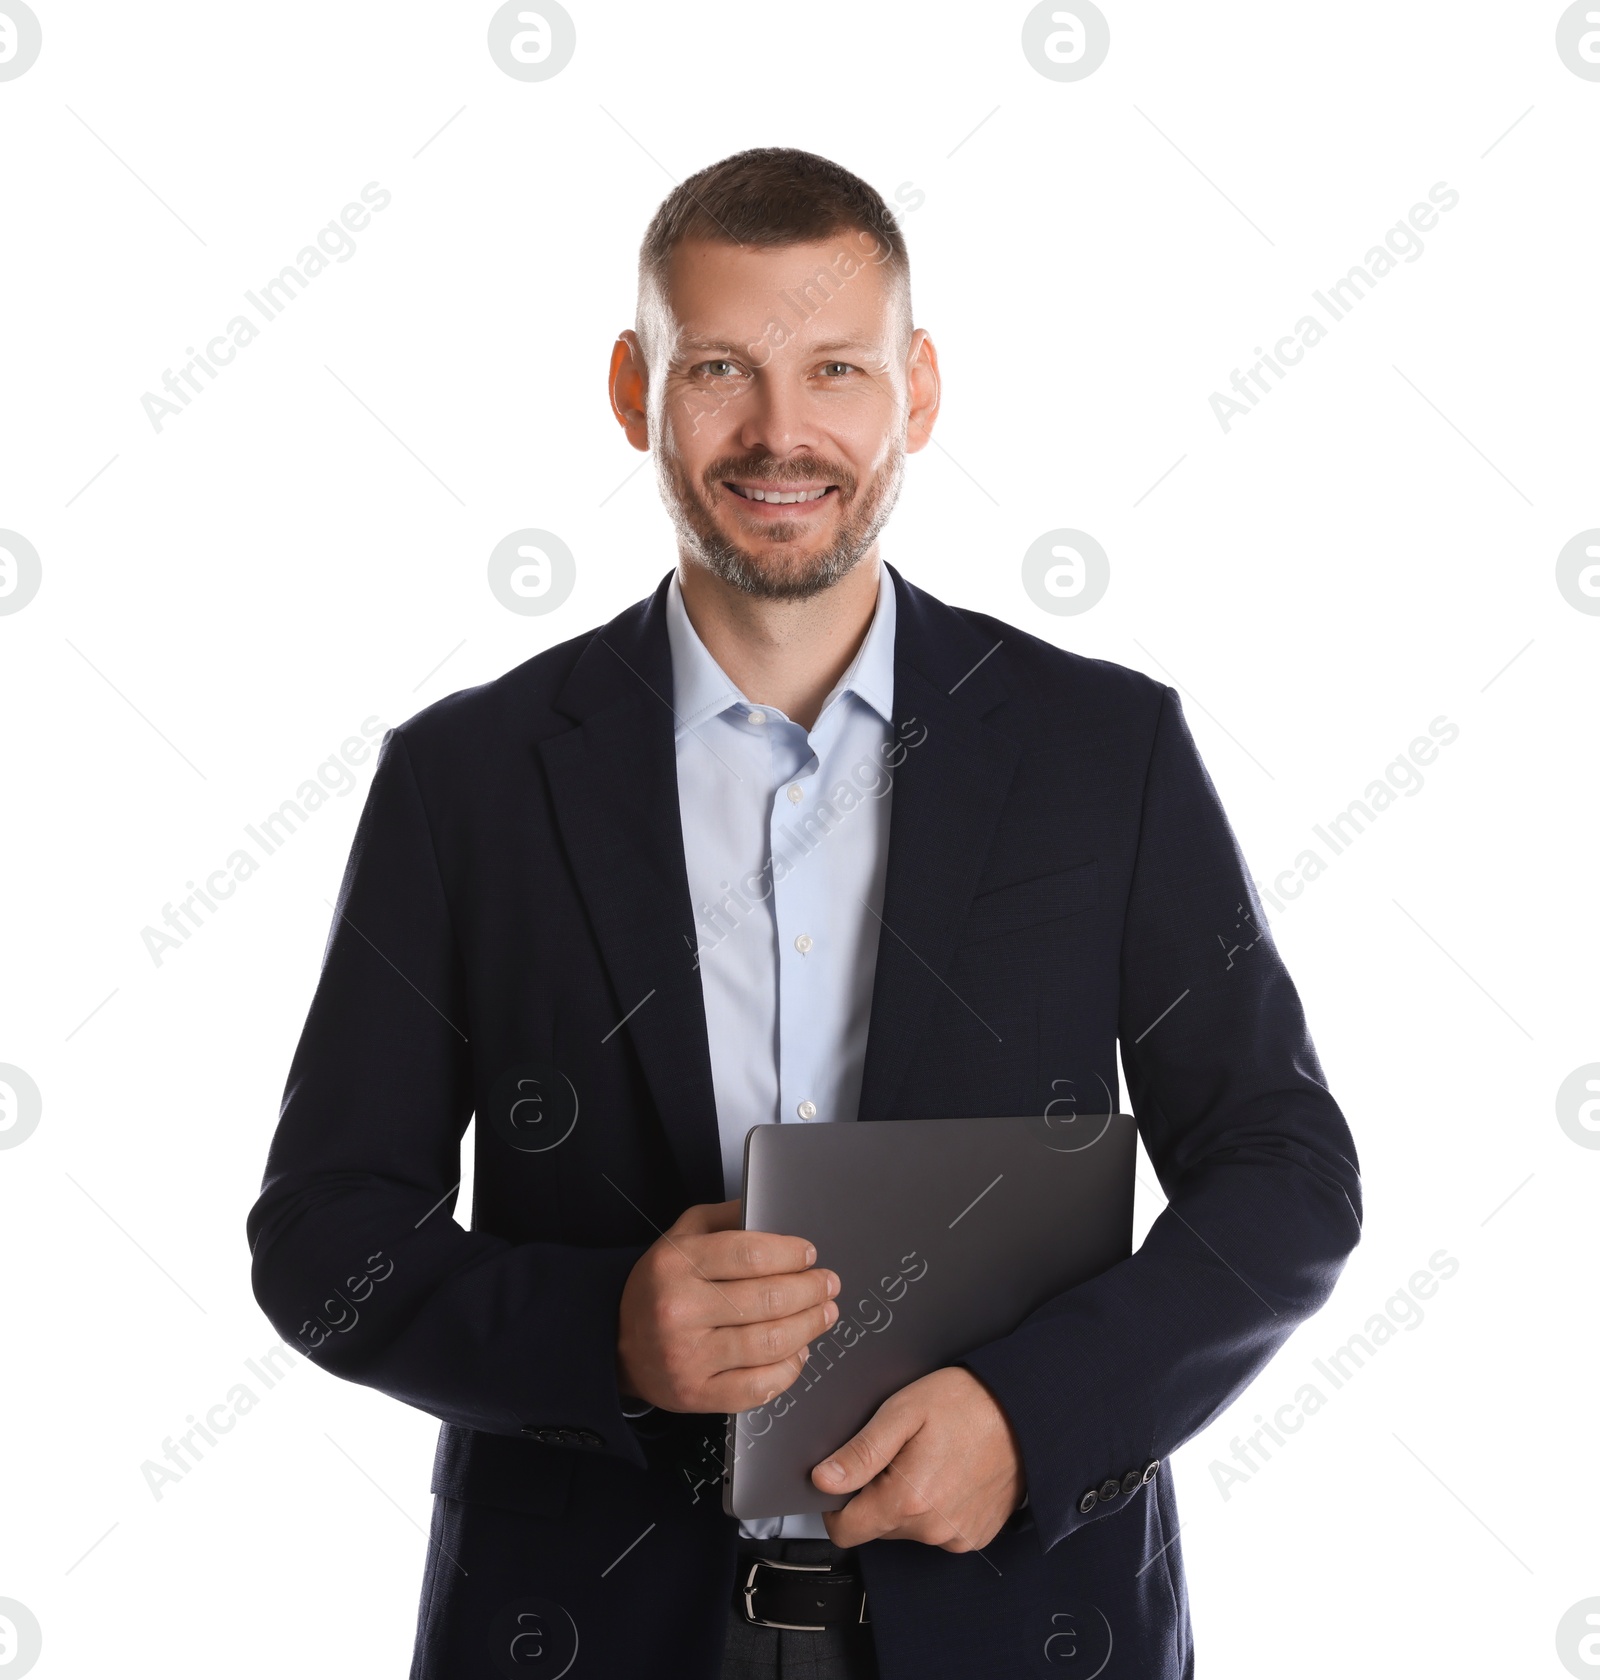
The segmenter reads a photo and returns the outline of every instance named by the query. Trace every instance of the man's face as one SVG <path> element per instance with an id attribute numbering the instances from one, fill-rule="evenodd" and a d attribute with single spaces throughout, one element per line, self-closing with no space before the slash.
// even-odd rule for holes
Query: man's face
<path id="1" fill-rule="evenodd" d="M 908 334 L 893 273 L 872 259 L 877 243 L 867 234 L 846 230 L 817 243 L 764 250 L 687 240 L 675 250 L 664 294 L 654 297 L 647 335 L 651 356 L 645 401 L 662 494 L 685 555 L 749 595 L 771 599 L 804 599 L 834 584 L 869 553 L 898 496 L 905 453 L 923 446 L 926 430 L 908 431 L 908 420 L 922 415 L 910 386 L 928 381 L 912 364 L 933 365 L 925 333 Z"/>

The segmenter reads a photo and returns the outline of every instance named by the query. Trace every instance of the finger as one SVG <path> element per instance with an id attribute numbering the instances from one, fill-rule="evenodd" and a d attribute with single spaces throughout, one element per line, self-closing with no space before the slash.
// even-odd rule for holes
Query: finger
<path id="1" fill-rule="evenodd" d="M 921 1426 L 922 1418 L 919 1411 L 891 1396 L 862 1429 L 812 1472 L 813 1483 L 821 1492 L 838 1493 L 861 1488 L 886 1466 Z"/>
<path id="2" fill-rule="evenodd" d="M 712 1366 L 718 1370 L 757 1368 L 772 1364 L 798 1353 L 829 1328 L 837 1319 L 838 1309 L 834 1300 L 827 1299 L 781 1318 L 751 1321 L 716 1329 L 705 1339 Z"/>
<path id="3" fill-rule="evenodd" d="M 764 1277 L 717 1282 L 707 1279 L 694 1298 L 690 1316 L 705 1327 L 751 1328 L 820 1308 L 837 1297 L 839 1289 L 838 1275 L 820 1267 L 803 1272 L 772 1274 Z M 837 1312 L 810 1330 L 807 1340 L 817 1336 L 837 1318 Z M 729 1358 L 729 1363 L 750 1363 L 748 1359 Z"/>
<path id="4" fill-rule="evenodd" d="M 816 1264 L 815 1246 L 804 1238 L 768 1232 L 727 1229 L 685 1239 L 682 1246 L 689 1251 L 696 1267 L 710 1280 L 717 1281 L 802 1272 Z"/>
<path id="5" fill-rule="evenodd" d="M 827 1536 L 835 1546 L 844 1549 L 863 1545 L 872 1540 L 886 1538 L 916 1538 L 901 1531 L 902 1518 L 886 1495 L 893 1492 L 882 1483 L 877 1483 L 857 1494 L 840 1510 L 822 1513 Z"/>
<path id="6" fill-rule="evenodd" d="M 738 1228 L 741 1216 L 741 1202 L 738 1197 L 718 1203 L 693 1204 L 687 1207 L 671 1227 L 667 1235 L 701 1235 L 709 1232 Z"/>
<path id="7" fill-rule="evenodd" d="M 868 1507 L 861 1511 L 855 1509 L 867 1495 L 859 1494 L 838 1513 L 824 1513 L 825 1527 L 833 1544 L 842 1549 L 851 1549 L 875 1540 L 907 1540 L 957 1553 L 982 1549 L 965 1541 L 951 1525 L 933 1513 L 914 1515 L 899 1513 L 885 1507 Z"/>
<path id="8" fill-rule="evenodd" d="M 929 1496 L 928 1485 L 933 1478 L 933 1466 L 920 1462 L 914 1447 L 899 1453 L 880 1475 L 859 1492 L 838 1513 L 824 1513 L 825 1525 L 834 1544 L 843 1547 L 863 1544 L 872 1539 L 904 1539 L 957 1551 L 972 1549 L 948 1513 Z"/>
<path id="9" fill-rule="evenodd" d="M 707 1380 L 695 1404 L 694 1410 L 706 1412 L 749 1412 L 769 1404 L 790 1388 L 806 1367 L 807 1350 L 803 1347 L 784 1359 L 767 1365 L 721 1371 Z"/>
<path id="10" fill-rule="evenodd" d="M 719 1203 L 700 1205 L 704 1218 L 704 1230 L 708 1232 L 738 1229 L 743 1214 L 741 1198 L 735 1197 Z"/>
<path id="11" fill-rule="evenodd" d="M 903 1453 L 837 1512 L 824 1514 L 825 1524 L 835 1545 L 849 1548 L 874 1539 L 908 1539 L 924 1542 L 935 1540 L 936 1515 L 898 1470 L 907 1456 Z"/>

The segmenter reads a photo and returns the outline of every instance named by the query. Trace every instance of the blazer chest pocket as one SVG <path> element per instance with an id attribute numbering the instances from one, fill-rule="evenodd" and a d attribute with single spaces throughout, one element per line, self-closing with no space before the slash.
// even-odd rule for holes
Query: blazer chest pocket
<path id="1" fill-rule="evenodd" d="M 968 945 L 1035 928 L 1089 908 L 1095 901 L 1098 889 L 1098 860 L 1091 859 L 1074 866 L 981 893 L 972 900 L 961 944 Z"/>

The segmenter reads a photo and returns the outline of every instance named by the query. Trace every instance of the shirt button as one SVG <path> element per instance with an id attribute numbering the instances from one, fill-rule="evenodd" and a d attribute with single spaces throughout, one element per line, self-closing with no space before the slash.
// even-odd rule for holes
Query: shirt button
<path id="1" fill-rule="evenodd" d="M 809 934 L 802 933 L 794 940 L 795 948 L 803 955 L 809 952 L 814 942 Z"/>
<path id="2" fill-rule="evenodd" d="M 815 1118 L 817 1111 L 815 1103 L 808 1099 L 798 1104 L 797 1113 L 800 1118 L 808 1121 Z"/>
<path id="3" fill-rule="evenodd" d="M 787 790 L 787 796 L 791 803 L 797 803 L 801 802 L 804 796 L 802 788 L 798 785 L 791 785 Z"/>
<path id="4" fill-rule="evenodd" d="M 759 725 L 764 724 L 766 720 L 766 716 L 765 712 L 758 709 L 752 710 L 747 714 L 747 721 L 754 725 Z"/>

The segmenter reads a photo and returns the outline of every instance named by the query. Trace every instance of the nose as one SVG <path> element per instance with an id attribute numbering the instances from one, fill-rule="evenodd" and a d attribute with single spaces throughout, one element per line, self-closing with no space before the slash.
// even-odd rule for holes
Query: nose
<path id="1" fill-rule="evenodd" d="M 778 460 L 794 454 L 816 451 L 821 441 L 805 390 L 790 377 L 780 376 L 769 369 L 755 381 L 750 400 L 741 416 L 737 434 L 739 447 L 748 453 L 762 452 Z"/>

